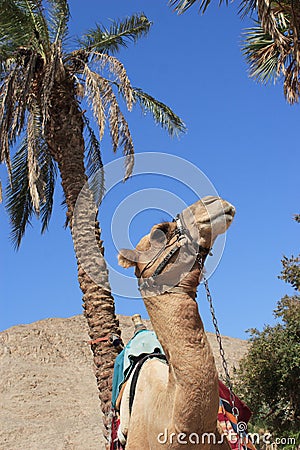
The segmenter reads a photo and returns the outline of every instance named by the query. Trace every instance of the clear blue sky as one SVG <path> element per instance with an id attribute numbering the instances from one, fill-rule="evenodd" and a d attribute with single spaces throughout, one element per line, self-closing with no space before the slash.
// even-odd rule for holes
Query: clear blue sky
<path id="1" fill-rule="evenodd" d="M 197 15 L 197 7 L 179 17 L 168 8 L 166 0 L 111 0 L 107 2 L 92 0 L 70 0 L 72 18 L 70 31 L 74 35 L 79 34 L 99 21 L 108 24 L 108 18 L 120 18 L 142 10 L 154 24 L 148 37 L 120 53 L 119 58 L 125 65 L 132 84 L 140 87 L 172 107 L 184 119 L 189 131 L 179 140 L 170 138 L 148 117 L 144 118 L 139 110 L 127 115 L 137 152 L 163 152 L 184 158 L 202 170 L 211 181 L 220 195 L 234 204 L 237 210 L 236 220 L 229 231 L 222 260 L 210 280 L 221 331 L 224 335 L 245 338 L 245 330 L 253 327 L 262 328 L 265 323 L 273 323 L 272 311 L 280 297 L 293 291 L 277 277 L 281 268 L 280 260 L 283 254 L 289 255 L 299 251 L 299 225 L 292 220 L 292 215 L 299 212 L 299 106 L 290 107 L 284 100 L 281 85 L 263 87 L 248 78 L 247 69 L 240 50 L 242 27 L 248 25 L 237 17 L 235 6 L 218 8 L 212 5 L 204 16 Z M 9 241 L 9 224 L 2 204 L 0 207 L 1 308 L 0 329 L 51 317 L 67 317 L 81 313 L 81 293 L 78 287 L 75 260 L 69 231 L 64 229 L 64 211 L 61 206 L 62 193 L 58 182 L 55 196 L 56 202 L 49 231 L 41 237 L 39 224 L 34 221 L 33 227 L 29 228 L 19 251 L 15 253 Z M 110 239 L 110 219 L 120 198 L 149 187 L 170 190 L 188 203 L 194 202 L 193 195 L 177 185 L 159 178 L 133 177 L 126 185 L 122 185 L 104 202 L 102 216 L 103 235 L 107 258 L 110 264 L 116 267 L 116 251 Z M 163 214 L 155 209 L 135 218 L 129 230 L 134 245 Z M 117 313 L 128 314 L 139 312 L 146 316 L 142 301 L 116 297 Z M 204 292 L 200 286 L 198 300 L 207 331 L 213 331 Z M 104 140 L 102 147 L 105 163 L 114 159 L 108 140 Z M 2 168 L 0 174 L 2 179 L 4 172 Z"/>

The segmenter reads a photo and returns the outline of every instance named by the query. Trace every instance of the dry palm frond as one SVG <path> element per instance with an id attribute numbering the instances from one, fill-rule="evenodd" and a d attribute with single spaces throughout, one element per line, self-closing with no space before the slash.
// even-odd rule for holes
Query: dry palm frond
<path id="1" fill-rule="evenodd" d="M 38 183 L 40 176 L 40 170 L 38 158 L 37 153 L 37 140 L 35 126 L 35 118 L 33 114 L 29 114 L 27 125 L 27 149 L 28 155 L 27 159 L 28 171 L 28 182 L 29 190 L 32 201 L 33 207 L 36 213 L 39 214 L 40 210 L 40 196 L 38 188 Z"/>
<path id="2" fill-rule="evenodd" d="M 92 71 L 86 63 L 84 68 L 85 82 L 85 89 L 86 95 L 92 107 L 93 113 L 98 125 L 100 137 L 100 141 L 103 137 L 105 126 L 105 111 L 102 98 L 101 97 L 101 91 L 99 87 L 99 78 L 101 82 L 101 77 L 97 73 Z"/>
<path id="3" fill-rule="evenodd" d="M 28 104 L 32 93 L 32 86 L 35 72 L 38 61 L 38 56 L 31 51 L 22 51 L 20 50 L 15 60 L 7 64 L 7 75 L 4 76 L 0 87 L 1 102 L 0 107 L 0 142 L 1 160 L 5 159 L 10 174 L 9 147 L 15 143 L 16 139 L 20 134 L 24 126 Z"/>
<path id="4" fill-rule="evenodd" d="M 14 118 L 12 126 L 11 125 L 10 140 L 12 141 L 20 134 L 23 128 L 25 120 L 25 116 L 30 95 L 32 91 L 32 85 L 34 78 L 35 73 L 39 58 L 37 54 L 30 51 L 26 56 L 24 55 L 21 60 L 18 64 L 18 83 L 15 89 L 15 105 Z"/>
<path id="5" fill-rule="evenodd" d="M 12 183 L 6 188 L 7 196 L 7 202 L 6 206 L 9 214 L 12 228 L 11 237 L 13 242 L 18 249 L 27 226 L 30 225 L 31 218 L 36 209 L 33 204 L 29 182 L 29 172 L 30 168 L 28 150 L 27 136 L 25 136 L 21 144 L 12 161 Z M 46 231 L 52 212 L 54 188 L 56 179 L 56 167 L 54 162 L 48 151 L 46 143 L 39 137 L 36 150 L 34 157 L 38 160 L 39 172 L 39 179 L 36 184 L 38 191 L 39 198 L 41 199 L 39 207 L 42 224 L 42 232 Z"/>
<path id="6" fill-rule="evenodd" d="M 245 30 L 245 43 L 243 48 L 243 52 L 249 65 L 250 71 L 250 76 L 265 84 L 272 80 L 275 82 L 278 77 L 280 56 L 280 52 L 270 35 L 266 34 L 259 24 L 258 26 L 251 28 Z"/>
<path id="7" fill-rule="evenodd" d="M 0 162 L 6 161 L 5 162 L 7 166 L 9 175 L 11 174 L 10 149 L 11 140 L 10 140 L 9 136 L 13 134 L 14 130 L 13 125 L 14 119 L 15 97 L 18 85 L 16 81 L 17 77 L 15 68 L 8 75 L 1 85 L 0 90 L 1 103 L 0 104 Z"/>
<path id="8" fill-rule="evenodd" d="M 299 101 L 300 87 L 300 43 L 299 39 L 300 17 L 300 7 L 297 3 L 297 8 L 293 6 L 293 2 L 289 1 L 284 3 L 274 2 L 271 3 L 267 0 L 260 0 L 258 3 L 258 10 L 259 20 L 256 27 L 251 29 L 246 30 L 246 42 L 243 50 L 250 65 L 250 75 L 262 82 L 266 82 L 272 79 L 276 81 L 282 74 L 284 78 L 284 93 L 287 100 L 291 105 Z"/>
<path id="9" fill-rule="evenodd" d="M 282 74 L 284 78 L 284 93 L 288 102 L 292 104 L 299 101 L 300 82 L 299 78 L 300 74 L 300 3 L 293 0 L 280 1 L 264 0 L 242 0 L 240 11 L 243 15 L 255 13 L 256 11 L 259 19 L 260 34 L 267 36 L 270 45 L 274 49 L 269 51 L 273 56 L 272 69 L 274 65 L 275 55 L 277 55 L 277 78 Z M 251 46 L 252 60 L 255 70 L 250 67 L 252 73 L 259 79 L 261 74 L 267 72 L 268 66 L 266 60 L 269 64 L 272 60 L 268 57 L 262 57 L 262 53 L 267 54 L 267 49 L 261 50 L 255 56 L 255 43 L 253 38 Z M 250 47 L 247 42 L 246 47 Z"/>
<path id="10" fill-rule="evenodd" d="M 111 85 L 109 81 L 103 78 L 101 83 L 105 105 L 109 105 L 109 120 L 110 134 L 112 138 L 113 150 L 115 153 L 118 147 L 123 147 L 123 154 L 125 157 L 125 169 L 124 182 L 131 176 L 134 164 L 134 148 L 132 139 L 128 124 L 126 120 L 119 107 L 119 105 Z"/>
<path id="11" fill-rule="evenodd" d="M 293 60 L 290 65 L 285 71 L 284 89 L 284 93 L 286 98 L 290 104 L 293 104 L 299 102 L 300 91 L 299 72 L 299 64 L 294 61 L 296 60 Z"/>
<path id="12" fill-rule="evenodd" d="M 286 54 L 289 48 L 289 40 L 282 31 L 278 22 L 278 18 L 280 21 L 282 10 L 275 7 L 275 6 L 280 4 L 271 0 L 257 0 L 257 11 L 258 15 L 261 25 L 265 32 L 269 34 L 272 38 L 276 44 L 279 49 L 281 54 Z"/>
<path id="13" fill-rule="evenodd" d="M 97 59 L 101 61 L 102 69 L 108 64 L 110 72 L 117 77 L 117 82 L 121 91 L 126 102 L 127 109 L 130 111 L 132 110 L 133 100 L 133 96 L 132 87 L 125 68 L 123 64 L 116 58 L 112 56 L 104 54 L 95 53 Z"/>
<path id="14" fill-rule="evenodd" d="M 120 144 L 120 125 L 122 121 L 122 115 L 120 110 L 119 105 L 110 83 L 108 80 L 98 75 L 99 79 L 99 88 L 101 92 L 101 96 L 102 96 L 105 109 L 108 109 L 108 117 L 111 139 L 112 137 L 113 151 L 116 152 Z"/>
<path id="15" fill-rule="evenodd" d="M 76 75 L 74 76 L 75 82 L 75 92 L 78 98 L 79 97 L 80 99 L 84 98 L 85 92 L 85 90 L 84 83 L 80 82 Z"/>
<path id="16" fill-rule="evenodd" d="M 102 138 L 104 128 L 102 118 L 107 110 L 110 133 L 112 139 L 113 151 L 116 152 L 119 147 L 123 147 L 123 154 L 126 156 L 125 161 L 126 171 L 124 179 L 127 179 L 131 174 L 133 166 L 133 155 L 134 151 L 132 139 L 127 122 L 121 111 L 116 97 L 113 90 L 111 82 L 97 73 L 92 71 L 86 66 L 84 72 L 86 76 L 86 87 L 88 91 L 88 95 L 99 127 L 100 139 Z M 97 116 L 98 112 L 100 113 L 100 117 Z"/>
<path id="17" fill-rule="evenodd" d="M 51 45 L 51 51 L 48 58 L 44 71 L 42 87 L 41 94 L 41 102 L 43 106 L 42 113 L 43 120 L 42 125 L 43 131 L 47 121 L 49 117 L 49 109 L 51 105 L 51 97 L 55 81 L 63 78 L 65 71 L 62 59 L 61 44 L 60 42 Z"/>
<path id="18" fill-rule="evenodd" d="M 103 79 L 102 85 L 103 87 L 103 93 L 104 97 L 109 104 L 109 120 L 110 132 L 112 139 L 113 146 L 113 150 L 116 151 L 118 147 L 123 147 L 123 154 L 125 157 L 125 169 L 124 182 L 131 176 L 134 164 L 134 147 L 131 134 L 129 128 L 128 124 L 126 120 L 119 107 L 118 102 L 112 89 L 111 85 L 108 80 Z"/>

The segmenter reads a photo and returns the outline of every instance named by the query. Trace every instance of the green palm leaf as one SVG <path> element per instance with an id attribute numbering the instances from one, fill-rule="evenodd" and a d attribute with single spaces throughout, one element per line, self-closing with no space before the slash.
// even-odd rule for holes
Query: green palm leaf
<path id="1" fill-rule="evenodd" d="M 102 201 L 104 193 L 104 172 L 100 144 L 99 140 L 98 140 L 94 131 L 90 125 L 90 123 L 87 117 L 83 115 L 84 123 L 85 121 L 86 135 L 85 141 L 86 147 L 86 170 L 87 176 L 89 180 L 89 186 L 93 194 L 94 200 L 98 207 Z"/>
<path id="2" fill-rule="evenodd" d="M 243 0 L 240 2 L 239 9 L 239 13 L 242 18 L 246 18 L 244 17 L 249 16 L 251 17 L 255 12 L 256 14 L 256 9 L 257 1 L 255 0 Z"/>
<path id="3" fill-rule="evenodd" d="M 10 217 L 11 227 L 11 238 L 16 248 L 19 247 L 28 225 L 30 225 L 33 214 L 40 216 L 42 224 L 42 233 L 46 231 L 52 214 L 53 200 L 54 191 L 57 174 L 56 166 L 47 149 L 46 143 L 42 141 L 39 142 L 37 158 L 38 158 L 39 174 L 38 184 L 40 197 L 39 214 L 36 213 L 32 198 L 29 180 L 30 164 L 28 150 L 28 139 L 26 135 L 22 142 L 12 161 L 12 175 L 11 184 L 7 186 L 6 191 L 7 200 L 6 207 Z"/>
<path id="4" fill-rule="evenodd" d="M 29 189 L 28 164 L 27 139 L 25 138 L 22 142 L 20 147 L 13 159 L 12 164 L 12 182 L 6 189 L 7 200 L 6 207 L 10 216 L 11 228 L 11 238 L 13 243 L 16 248 L 20 246 L 22 238 L 26 230 L 27 226 L 31 224 L 30 220 L 34 212 L 33 205 Z"/>
<path id="5" fill-rule="evenodd" d="M 200 3 L 199 10 L 199 12 L 204 13 L 211 2 L 211 0 L 169 0 L 169 3 L 171 7 L 176 7 L 173 9 L 179 13 L 177 14 L 181 14 L 185 12 L 192 6 L 197 2 Z M 219 0 L 219 6 L 225 1 L 226 5 L 228 5 L 228 0 Z"/>
<path id="6" fill-rule="evenodd" d="M 245 41 L 242 50 L 250 69 L 250 76 L 262 83 L 266 84 L 270 81 L 275 81 L 278 77 L 278 72 L 280 61 L 280 52 L 270 35 L 265 32 L 257 21 L 257 26 L 245 30 Z"/>
<path id="7" fill-rule="evenodd" d="M 133 88 L 133 92 L 134 100 L 139 103 L 145 113 L 148 112 L 152 115 L 156 123 L 160 125 L 172 136 L 179 135 L 179 133 L 183 133 L 186 132 L 186 127 L 183 121 L 166 105 L 145 92 L 138 88 Z"/>
<path id="8" fill-rule="evenodd" d="M 147 35 L 151 26 L 151 23 L 143 13 L 139 14 L 136 14 L 121 21 L 122 20 L 113 21 L 109 29 L 104 26 L 99 24 L 97 24 L 95 29 L 92 29 L 87 32 L 79 42 L 83 50 L 90 52 L 96 51 L 100 53 L 105 53 L 116 54 L 122 47 L 126 47 L 129 42 L 135 42 L 140 38 Z"/>
<path id="9" fill-rule="evenodd" d="M 34 33 L 32 28 L 32 24 L 30 18 L 24 9 L 25 8 L 20 8 L 18 4 L 14 1 L 8 0 L 4 0 L 1 2 L 0 15 L 0 22 L 1 44 L 1 51 L 4 47 L 6 51 L 10 50 L 13 51 L 17 48 L 22 45 L 26 45 L 34 37 Z"/>
<path id="10" fill-rule="evenodd" d="M 12 52 L 20 47 L 25 47 L 35 49 L 41 53 L 44 57 L 50 48 L 49 35 L 41 0 L 3 0 L 0 11 L 0 23 L 1 43 L 7 51 L 8 47 Z"/>
<path id="11" fill-rule="evenodd" d="M 66 37 L 68 30 L 68 23 L 70 15 L 69 7 L 67 0 L 48 0 L 51 6 L 49 13 L 49 26 L 52 39 L 53 42 L 56 43 L 60 40 L 62 40 Z"/>
<path id="12" fill-rule="evenodd" d="M 50 154 L 45 143 L 44 143 L 39 155 L 40 159 L 40 163 L 41 177 L 43 181 L 44 185 L 43 194 L 43 200 L 40 205 L 40 216 L 42 225 L 41 232 L 44 233 L 48 228 L 48 227 L 52 213 L 54 197 L 54 193 L 57 176 L 57 169 L 56 164 Z"/>

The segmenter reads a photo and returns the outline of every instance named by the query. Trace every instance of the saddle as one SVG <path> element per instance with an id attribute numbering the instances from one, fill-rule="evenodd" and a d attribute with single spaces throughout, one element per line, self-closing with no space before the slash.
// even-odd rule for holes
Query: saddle
<path id="1" fill-rule="evenodd" d="M 164 353 L 160 343 L 157 338 L 155 332 L 145 329 L 143 329 L 136 332 L 133 337 L 128 343 L 123 350 L 117 357 L 115 362 L 114 369 L 112 389 L 112 404 L 113 408 L 117 409 L 117 400 L 124 388 L 124 384 L 129 378 L 136 366 L 138 362 L 148 355 L 156 354 L 163 355 Z M 118 407 L 120 403 L 120 399 L 119 397 Z"/>
<path id="2" fill-rule="evenodd" d="M 163 350 L 154 332 L 146 329 L 139 329 L 120 354 L 117 356 L 114 367 L 112 394 L 112 400 L 113 412 L 110 450 L 120 450 L 125 448 L 126 440 L 132 407 L 134 399 L 136 386 L 139 374 L 142 367 L 145 362 L 150 359 L 155 358 L 166 361 Z M 122 415 L 122 423 L 120 423 L 119 413 L 121 402 L 126 405 L 124 417 Z M 129 395 L 125 398 L 124 393 L 127 383 L 130 383 Z"/>

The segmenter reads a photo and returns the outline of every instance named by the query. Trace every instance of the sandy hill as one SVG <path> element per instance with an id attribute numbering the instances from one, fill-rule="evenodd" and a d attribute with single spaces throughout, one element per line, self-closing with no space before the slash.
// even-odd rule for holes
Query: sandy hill
<path id="1" fill-rule="evenodd" d="M 47 319 L 27 325 L 16 326 L 0 333 L 0 450 L 104 450 L 101 434 L 101 418 L 95 379 L 93 373 L 93 364 L 85 319 L 81 315 L 65 319 Z M 230 368 L 236 365 L 247 349 L 247 342 L 239 339 L 223 337 L 223 344 Z M 132 336 L 133 330 L 130 317 L 120 316 L 120 323 L 125 343 Z M 209 339 L 215 354 L 218 369 L 221 373 L 221 363 L 215 336 L 209 333 Z"/>

